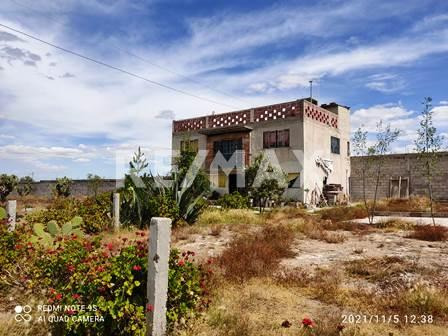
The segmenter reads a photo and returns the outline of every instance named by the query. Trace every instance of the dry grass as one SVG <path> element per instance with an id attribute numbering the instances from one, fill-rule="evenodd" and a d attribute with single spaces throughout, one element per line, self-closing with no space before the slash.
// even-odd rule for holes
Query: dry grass
<path id="1" fill-rule="evenodd" d="M 231 209 L 227 210 L 217 209 L 208 209 L 200 216 L 195 226 L 203 227 L 207 227 L 219 225 L 223 225 L 230 229 L 233 227 L 249 226 L 263 224 L 264 222 L 264 218 L 255 212 L 251 210 L 247 209 Z"/>
<path id="2" fill-rule="evenodd" d="M 229 280 L 244 281 L 254 277 L 258 277 L 272 274 L 278 266 L 281 259 L 291 257 L 294 255 L 290 248 L 294 238 L 294 234 L 290 227 L 282 226 L 266 226 L 259 232 L 253 235 L 246 235 L 236 238 L 217 260 L 222 269 L 224 277 Z"/>
<path id="3" fill-rule="evenodd" d="M 416 196 L 412 196 L 407 199 L 383 199 L 378 201 L 376 207 L 376 211 L 399 211 L 403 212 L 414 211 L 425 211 L 429 210 L 430 204 L 430 200 L 426 197 Z"/>
<path id="4" fill-rule="evenodd" d="M 348 261 L 345 264 L 345 268 L 349 275 L 354 276 L 361 277 L 373 282 L 386 280 L 390 280 L 395 276 L 406 273 L 414 273 L 422 270 L 415 263 L 396 256 L 386 256 L 381 258 L 367 258 Z"/>
<path id="5" fill-rule="evenodd" d="M 328 208 L 323 209 L 317 212 L 323 220 L 331 220 L 334 222 L 349 221 L 355 219 L 361 219 L 367 217 L 367 213 L 362 205 L 358 205 L 354 206 L 344 206 Z"/>
<path id="6" fill-rule="evenodd" d="M 315 322 L 314 335 L 323 336 L 385 336 L 389 335 L 398 336 L 446 336 L 446 328 L 442 326 L 426 325 L 409 325 L 401 328 L 392 324 L 348 324 L 341 335 L 336 328 L 341 322 L 342 313 L 360 313 L 366 311 L 350 310 L 316 301 L 308 297 L 308 290 L 275 281 L 270 278 L 254 278 L 242 284 L 227 283 L 218 289 L 216 299 L 204 316 L 193 321 L 186 330 L 178 331 L 177 335 L 182 336 L 280 336 L 293 336 L 304 335 L 301 326 L 302 318 L 309 317 Z M 292 325 L 288 328 L 283 328 L 281 323 L 287 320 Z M 325 278 L 325 283 L 331 284 L 331 272 Z M 363 300 L 365 298 L 361 297 L 357 299 Z"/>
<path id="7" fill-rule="evenodd" d="M 378 222 L 375 226 L 378 228 L 382 229 L 411 230 L 415 227 L 414 223 L 397 218 L 392 218 L 388 219 L 384 219 Z"/>
<path id="8" fill-rule="evenodd" d="M 448 241 L 448 228 L 443 226 L 425 225 L 416 225 L 413 230 L 408 236 L 410 238 L 427 241 Z"/>

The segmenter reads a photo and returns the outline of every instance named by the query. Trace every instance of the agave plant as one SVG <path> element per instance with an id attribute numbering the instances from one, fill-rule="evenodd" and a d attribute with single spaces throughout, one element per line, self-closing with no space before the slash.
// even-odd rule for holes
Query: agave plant
<path id="1" fill-rule="evenodd" d="M 136 224 L 141 227 L 148 224 L 152 216 L 166 216 L 172 218 L 174 224 L 180 221 L 184 221 L 192 224 L 197 218 L 206 205 L 204 197 L 209 191 L 209 181 L 201 171 L 188 168 L 194 158 L 184 154 L 181 158 L 185 161 L 179 166 L 183 167 L 172 173 L 170 180 L 167 180 L 159 176 L 154 176 L 150 173 L 142 173 L 143 169 L 147 167 L 146 159 L 140 149 L 130 163 L 130 174 L 125 176 L 125 185 L 122 191 L 122 223 Z"/>
<path id="2" fill-rule="evenodd" d="M 49 247 L 55 245 L 56 238 L 61 237 L 59 238 L 65 239 L 74 235 L 81 238 L 84 234 L 80 228 L 83 223 L 82 217 L 76 216 L 70 221 L 64 224 L 60 227 L 54 220 L 47 223 L 47 231 L 45 231 L 45 226 L 40 223 L 36 223 L 33 227 L 34 234 L 30 240 L 33 243 L 40 243 L 45 246 Z"/>

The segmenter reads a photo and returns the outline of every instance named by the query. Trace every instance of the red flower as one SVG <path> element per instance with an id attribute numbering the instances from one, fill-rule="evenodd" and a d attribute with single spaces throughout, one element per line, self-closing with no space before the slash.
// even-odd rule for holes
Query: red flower
<path id="1" fill-rule="evenodd" d="M 183 267 L 185 265 L 185 261 L 184 260 L 180 260 L 178 263 L 179 266 Z"/>
<path id="2" fill-rule="evenodd" d="M 154 310 L 154 309 L 153 305 L 149 304 L 147 304 L 146 307 L 146 312 L 153 312 Z"/>
<path id="3" fill-rule="evenodd" d="M 134 267 L 133 265 L 133 270 L 136 271 L 141 271 L 142 269 L 143 268 L 139 265 L 135 265 Z"/>
<path id="4" fill-rule="evenodd" d="M 78 294 L 76 293 L 72 295 L 72 298 L 76 300 L 78 300 L 81 296 Z"/>
<path id="5" fill-rule="evenodd" d="M 108 243 L 107 242 L 106 247 L 109 251 L 112 251 L 113 249 L 113 244 L 112 243 Z"/>
<path id="6" fill-rule="evenodd" d="M 312 328 L 314 324 L 314 322 L 309 318 L 304 318 L 302 321 L 303 326 L 308 328 Z"/>
<path id="7" fill-rule="evenodd" d="M 22 248 L 22 245 L 18 244 L 16 246 L 15 244 L 15 249 L 17 249 L 17 250 Z"/>
<path id="8" fill-rule="evenodd" d="M 55 292 L 55 289 L 51 288 L 49 288 L 49 292 L 52 294 L 56 293 Z"/>
<path id="9" fill-rule="evenodd" d="M 77 312 L 76 311 L 69 309 L 67 311 L 68 316 L 69 315 L 73 315 Z"/>
<path id="10" fill-rule="evenodd" d="M 69 272 L 74 272 L 75 268 L 73 265 L 69 265 L 68 264 L 67 269 Z"/>
<path id="11" fill-rule="evenodd" d="M 48 303 L 52 304 L 54 301 L 51 297 L 49 300 L 48 298 Z"/>
<path id="12" fill-rule="evenodd" d="M 62 295 L 63 294 L 59 293 L 55 295 L 55 299 L 57 300 L 61 300 L 62 299 Z"/>
<path id="13" fill-rule="evenodd" d="M 98 266 L 96 270 L 98 272 L 103 272 L 105 269 L 105 267 L 103 266 Z"/>

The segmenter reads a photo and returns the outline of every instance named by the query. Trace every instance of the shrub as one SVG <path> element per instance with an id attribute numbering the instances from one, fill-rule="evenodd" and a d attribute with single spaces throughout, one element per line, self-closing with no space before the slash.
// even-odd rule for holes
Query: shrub
<path id="1" fill-rule="evenodd" d="M 231 194 L 227 194 L 218 199 L 217 204 L 223 208 L 228 209 L 242 209 L 249 208 L 250 204 L 249 197 L 241 195 L 239 192 L 236 191 Z"/>
<path id="2" fill-rule="evenodd" d="M 254 277 L 272 274 L 279 265 L 279 261 L 283 258 L 290 257 L 294 255 L 290 248 L 294 238 L 294 235 L 290 228 L 283 226 L 277 226 L 273 227 L 265 227 L 262 231 L 255 235 L 249 236 L 242 236 L 231 242 L 229 246 L 218 259 L 218 263 L 223 269 L 224 276 L 229 279 L 242 282 Z"/>
<path id="3" fill-rule="evenodd" d="M 146 325 L 145 314 L 147 309 L 151 309 L 146 303 L 147 253 L 147 238 L 124 240 L 119 242 L 102 244 L 98 237 L 94 239 L 78 238 L 62 241 L 58 248 L 44 248 L 39 245 L 28 244 L 24 238 L 10 235 L 5 246 L 13 247 L 7 251 L 14 251 L 9 260 L 14 260 L 20 265 L 18 278 L 22 285 L 47 298 L 46 304 L 70 306 L 82 305 L 93 307 L 92 311 L 75 310 L 56 313 L 66 316 L 98 316 L 96 322 L 76 321 L 71 318 L 64 322 L 51 324 L 54 334 L 76 335 L 146 335 Z M 208 273 L 204 269 L 193 262 L 193 252 L 181 254 L 174 249 L 170 254 L 167 311 L 167 318 L 170 327 L 193 315 L 207 301 L 201 300 L 207 286 Z M 23 260 L 31 261 L 30 267 L 24 267 Z M 138 236 L 145 233 L 136 232 Z M 1 275 L 5 271 L 2 267 Z"/>
<path id="4" fill-rule="evenodd" d="M 425 225 L 416 225 L 413 230 L 414 231 L 407 236 L 411 238 L 427 241 L 444 241 L 448 240 L 448 228 L 443 226 Z"/>
<path id="5" fill-rule="evenodd" d="M 53 193 L 58 197 L 66 197 L 70 196 L 71 192 L 71 190 L 72 180 L 67 177 L 62 177 L 64 178 L 58 178 L 56 179 L 56 183 L 53 187 Z"/>
<path id="6" fill-rule="evenodd" d="M 17 176 L 13 175 L 1 174 L 0 177 L 0 201 L 3 202 L 5 201 L 7 197 L 14 189 L 17 186 L 18 180 Z"/>
<path id="7" fill-rule="evenodd" d="M 88 189 L 91 194 L 96 198 L 98 194 L 99 189 L 101 185 L 102 179 L 99 175 L 95 175 L 90 173 L 87 175 L 88 185 Z"/>
<path id="8" fill-rule="evenodd" d="M 30 224 L 41 223 L 47 223 L 54 220 L 59 224 L 66 223 L 76 216 L 80 216 L 83 220 L 82 229 L 87 233 L 98 233 L 108 228 L 111 222 L 112 202 L 110 193 L 104 193 L 96 198 L 94 197 L 90 197 L 82 201 L 66 198 L 58 198 L 46 209 L 27 215 L 26 219 Z"/>
<path id="9" fill-rule="evenodd" d="M 263 223 L 263 217 L 251 210 L 245 209 L 233 209 L 225 210 L 215 209 L 209 208 L 201 214 L 197 222 L 197 226 L 203 226 L 226 225 L 232 226 L 237 225 L 255 225 Z"/>
<path id="10" fill-rule="evenodd" d="M 16 188 L 19 195 L 22 197 L 29 195 L 33 190 L 33 185 L 34 181 L 32 177 L 28 176 L 27 176 L 20 178 L 20 179 Z"/>
<path id="11" fill-rule="evenodd" d="M 355 219 L 361 219 L 367 217 L 367 212 L 364 207 L 359 205 L 357 206 L 342 206 L 323 209 L 317 212 L 321 217 L 322 219 L 327 220 L 331 220 L 336 222 L 343 221 L 347 221 Z"/>

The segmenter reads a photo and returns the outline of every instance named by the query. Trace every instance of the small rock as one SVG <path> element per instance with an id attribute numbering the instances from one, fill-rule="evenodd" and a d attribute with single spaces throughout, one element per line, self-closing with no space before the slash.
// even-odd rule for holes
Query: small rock
<path id="1" fill-rule="evenodd" d="M 292 324 L 287 320 L 286 320 L 282 322 L 281 326 L 284 328 L 290 328 Z"/>

